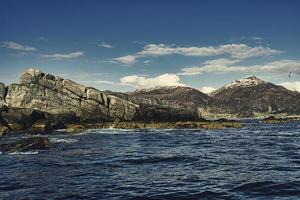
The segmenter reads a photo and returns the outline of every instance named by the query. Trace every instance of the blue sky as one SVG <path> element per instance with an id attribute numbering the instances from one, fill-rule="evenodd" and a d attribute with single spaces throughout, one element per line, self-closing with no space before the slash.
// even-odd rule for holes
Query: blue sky
<path id="1" fill-rule="evenodd" d="M 154 87 L 160 85 L 185 85 L 207 91 L 221 86 L 233 80 L 238 79 L 251 75 L 255 75 L 262 79 L 286 86 L 291 89 L 300 90 L 300 1 L 294 0 L 268 1 L 254 0 L 250 1 L 242 0 L 221 1 L 217 0 L 187 1 L 154 1 L 140 1 L 136 0 L 118 1 L 78 1 L 74 0 L 56 1 L 33 1 L 1 0 L 0 5 L 0 81 L 7 83 L 17 82 L 20 73 L 26 69 L 34 67 L 46 72 L 66 77 L 103 90 L 127 91 L 147 87 Z M 292 78 L 287 76 L 292 71 Z"/>

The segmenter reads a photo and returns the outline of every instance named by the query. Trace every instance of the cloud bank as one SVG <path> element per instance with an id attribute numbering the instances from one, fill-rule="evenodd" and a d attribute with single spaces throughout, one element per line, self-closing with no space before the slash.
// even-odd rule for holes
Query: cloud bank
<path id="1" fill-rule="evenodd" d="M 115 58 L 112 60 L 118 62 L 124 65 L 130 65 L 136 62 L 137 57 L 132 55 L 127 55 L 129 56 L 124 56 Z"/>
<path id="2" fill-rule="evenodd" d="M 120 79 L 120 81 L 122 85 L 131 86 L 137 88 L 148 88 L 164 86 L 186 86 L 185 84 L 181 82 L 180 77 L 174 74 L 164 74 L 151 78 L 147 78 L 149 77 L 135 75 L 129 76 L 124 77 Z"/>
<path id="3" fill-rule="evenodd" d="M 12 41 L 4 41 L 2 45 L 2 47 L 15 50 L 22 51 L 35 51 L 38 50 L 34 47 L 29 46 L 20 44 Z"/>
<path id="4" fill-rule="evenodd" d="M 300 92 L 300 81 L 296 81 L 294 82 L 286 82 L 278 84 L 290 90 L 296 91 Z"/>
<path id="5" fill-rule="evenodd" d="M 212 87 L 206 86 L 204 86 L 200 88 L 200 91 L 207 94 L 217 89 Z"/>
<path id="6" fill-rule="evenodd" d="M 245 44 L 229 44 L 216 46 L 200 47 L 175 47 L 163 44 L 155 45 L 157 44 L 150 44 L 145 46 L 143 50 L 137 53 L 138 55 L 145 56 L 158 56 L 171 55 L 176 54 L 186 56 L 200 56 L 198 57 L 209 56 L 224 55 L 228 54 L 233 58 L 237 58 L 241 59 L 253 57 L 258 56 L 268 56 L 281 53 L 281 51 L 272 49 L 268 47 L 259 46 L 255 47 L 251 47 Z"/>
<path id="7" fill-rule="evenodd" d="M 269 56 L 282 53 L 282 51 L 273 49 L 259 45 L 259 46 L 252 47 L 245 44 L 228 44 L 216 46 L 198 47 L 185 47 L 175 46 L 163 44 L 149 44 L 145 46 L 144 45 L 143 49 L 135 54 L 116 58 L 112 60 L 125 64 L 133 64 L 138 58 L 145 57 L 153 57 L 173 55 L 191 56 L 198 57 L 216 56 L 223 55 L 228 55 L 234 59 L 244 59 L 253 57 L 264 56 Z"/>
<path id="8" fill-rule="evenodd" d="M 287 73 L 292 72 L 292 73 L 300 75 L 300 60 L 282 60 L 271 62 L 261 65 L 253 65 L 247 66 L 239 65 L 237 64 L 241 61 L 239 60 L 223 59 L 218 59 L 214 60 L 210 60 L 203 63 L 199 66 L 182 68 L 180 73 L 178 74 L 181 75 L 194 75 L 201 74 L 206 72 L 217 73 L 242 72 L 253 73 L 265 72 L 272 73 Z"/>
<path id="9" fill-rule="evenodd" d="M 112 45 L 104 42 L 98 45 L 99 47 L 108 48 L 114 48 Z"/>
<path id="10" fill-rule="evenodd" d="M 76 51 L 78 52 L 64 53 L 66 54 L 61 53 L 51 54 L 41 54 L 40 56 L 45 58 L 49 58 L 57 60 L 69 59 L 73 59 L 78 58 L 84 55 L 84 52 L 80 51 Z"/>

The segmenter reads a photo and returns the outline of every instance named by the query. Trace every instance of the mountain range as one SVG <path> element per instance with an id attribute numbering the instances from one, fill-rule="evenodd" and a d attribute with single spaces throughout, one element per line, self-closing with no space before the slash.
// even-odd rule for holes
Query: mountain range
<path id="1" fill-rule="evenodd" d="M 298 92 L 289 90 L 281 86 L 276 85 L 272 83 L 264 81 L 254 76 L 250 76 L 239 80 L 236 80 L 208 94 L 203 93 L 196 89 L 188 87 L 177 86 L 167 87 L 158 87 L 147 89 L 137 90 L 133 92 L 123 93 L 119 93 L 109 92 L 109 93 L 138 104 L 147 104 L 165 106 L 195 110 L 199 116 L 211 118 L 222 117 L 233 117 L 237 118 L 252 117 L 259 117 L 271 115 L 296 115 L 300 114 L 300 93 Z"/>
<path id="2" fill-rule="evenodd" d="M 28 69 L 20 76 L 20 83 L 14 83 L 7 86 L 0 82 L 0 104 L 1 118 L 9 122 L 9 113 L 17 109 L 24 114 L 29 115 L 36 111 L 42 112 L 45 117 L 62 121 L 86 121 L 90 122 L 97 121 L 172 121 L 197 120 L 200 118 L 220 118 L 227 117 L 234 118 L 259 117 L 273 115 L 300 115 L 300 93 L 259 79 L 253 76 L 247 77 L 243 79 L 234 81 L 216 90 L 209 94 L 205 94 L 198 90 L 190 87 L 175 86 L 167 87 L 158 87 L 147 89 L 142 89 L 130 92 L 124 93 L 108 91 L 100 91 L 94 88 L 85 86 L 70 80 L 42 72 L 36 69 Z"/>

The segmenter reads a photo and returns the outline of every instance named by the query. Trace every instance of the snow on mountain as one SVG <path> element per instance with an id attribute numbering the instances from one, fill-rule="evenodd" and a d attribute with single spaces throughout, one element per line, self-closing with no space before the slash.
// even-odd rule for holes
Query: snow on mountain
<path id="1" fill-rule="evenodd" d="M 227 88 L 242 87 L 250 87 L 259 85 L 265 83 L 265 81 L 261 80 L 254 76 L 250 76 L 239 80 L 236 80 L 224 86 L 224 88 L 229 89 Z"/>
<path id="2" fill-rule="evenodd" d="M 220 88 L 219 89 L 212 92 L 211 95 L 215 95 L 221 92 L 222 91 L 233 88 L 239 88 L 239 87 L 243 88 L 247 87 L 251 87 L 266 83 L 266 82 L 254 76 L 250 76 L 239 80 L 236 80 Z"/>
<path id="3" fill-rule="evenodd" d="M 192 90 L 193 88 L 186 87 L 180 86 L 155 86 L 157 87 L 146 88 L 136 89 L 135 91 L 131 92 L 128 93 L 138 93 L 143 92 L 145 93 L 153 91 L 161 90 L 162 91 L 166 91 L 173 90 L 177 88 L 184 88 Z"/>

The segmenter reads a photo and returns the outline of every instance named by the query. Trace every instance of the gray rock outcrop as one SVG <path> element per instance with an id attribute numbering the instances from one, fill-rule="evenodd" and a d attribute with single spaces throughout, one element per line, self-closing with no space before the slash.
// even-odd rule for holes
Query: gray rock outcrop
<path id="1" fill-rule="evenodd" d="M 18 141 L 6 144 L 1 144 L 0 147 L 1 152 L 8 153 L 19 152 L 23 152 L 39 150 L 46 150 L 54 147 L 51 143 L 48 138 L 42 137 L 33 137 L 29 138 L 25 138 Z"/>
<path id="2" fill-rule="evenodd" d="M 0 108 L 4 106 L 3 105 L 5 104 L 5 97 L 6 89 L 4 83 L 1 83 L 0 81 Z"/>
<path id="3" fill-rule="evenodd" d="M 22 74 L 20 78 L 20 84 L 12 84 L 8 86 L 6 98 L 6 102 L 9 107 L 24 108 L 34 109 L 55 115 L 73 115 L 83 121 L 128 121 L 133 120 L 138 105 L 111 95 L 108 95 L 94 88 L 84 86 L 75 82 L 45 73 L 35 69 L 29 69 Z"/>

